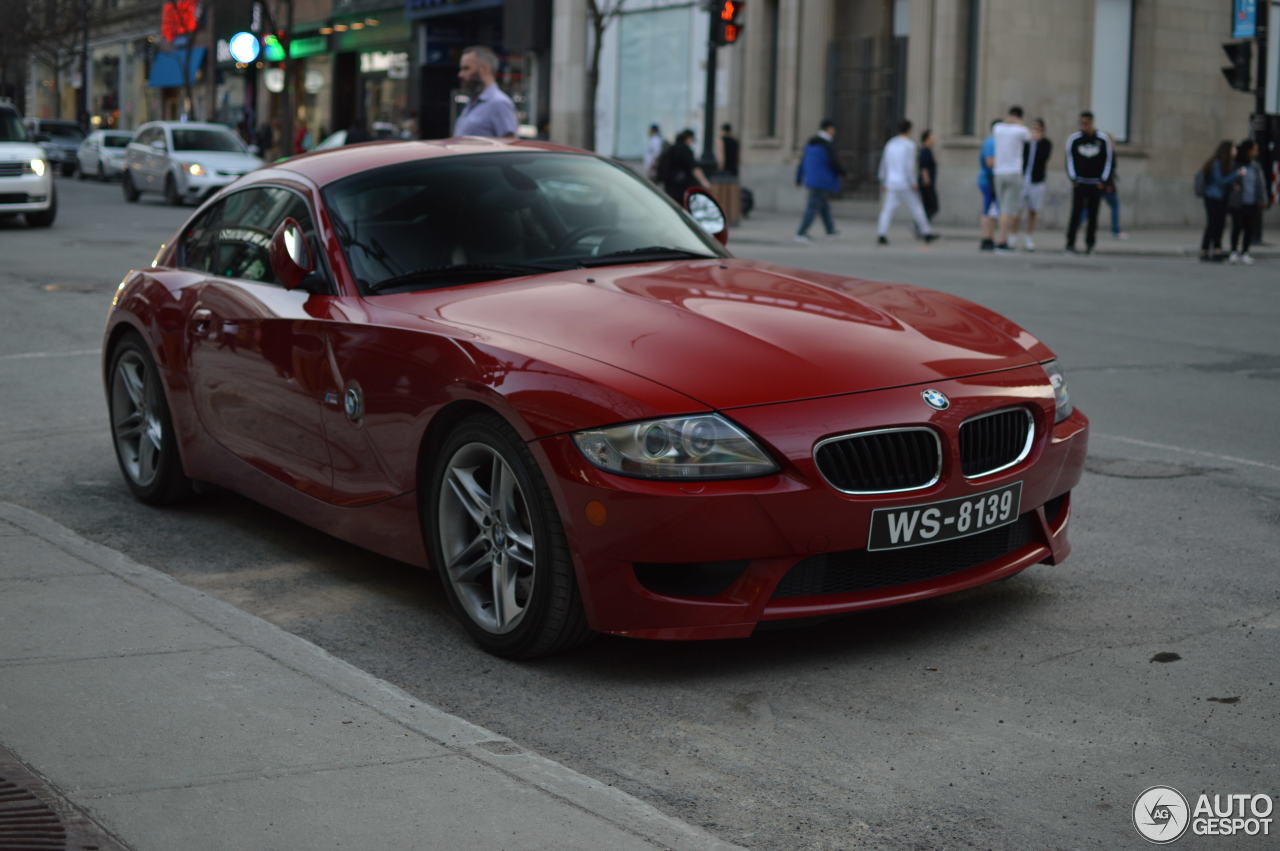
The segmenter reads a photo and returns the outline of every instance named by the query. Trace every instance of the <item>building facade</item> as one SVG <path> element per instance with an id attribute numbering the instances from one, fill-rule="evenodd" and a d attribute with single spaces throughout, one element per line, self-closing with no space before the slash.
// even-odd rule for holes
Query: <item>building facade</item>
<path id="1" fill-rule="evenodd" d="M 990 123 L 1014 104 L 1022 105 L 1028 119 L 1042 117 L 1055 144 L 1044 215 L 1047 226 L 1064 225 L 1070 198 L 1061 146 L 1086 108 L 1116 143 L 1118 184 L 1125 227 L 1200 223 L 1202 206 L 1191 190 L 1192 176 L 1220 140 L 1248 137 L 1254 95 L 1230 89 L 1219 69 L 1227 62 L 1220 45 L 1231 38 L 1231 4 L 1217 0 L 894 0 L 750 0 L 742 41 L 719 49 L 722 96 L 717 97 L 716 122 L 731 121 L 742 139 L 742 179 L 763 209 L 799 210 L 805 198 L 794 186 L 795 167 L 805 143 L 825 116 L 836 121 L 836 146 L 849 173 L 844 196 L 871 200 L 878 196 L 876 172 L 881 149 L 902 117 L 936 133 L 942 222 L 972 224 L 979 214 L 976 181 L 978 151 Z M 642 120 L 631 90 L 648 85 L 656 103 L 646 114 L 672 113 L 676 123 L 701 128 L 706 15 L 698 3 L 633 0 L 605 36 L 599 102 L 594 116 L 598 152 L 631 159 Z M 581 141 L 582 83 L 591 42 L 583 0 L 555 0 L 553 137 L 571 144 Z M 688 48 L 671 34 L 675 27 L 627 25 L 660 7 L 664 16 L 686 15 Z"/>

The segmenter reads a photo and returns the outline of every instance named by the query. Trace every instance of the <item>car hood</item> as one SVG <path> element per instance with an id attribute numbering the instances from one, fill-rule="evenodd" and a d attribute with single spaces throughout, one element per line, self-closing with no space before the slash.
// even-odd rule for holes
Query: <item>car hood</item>
<path id="1" fill-rule="evenodd" d="M 796 270 L 750 260 L 716 260 L 599 268 L 385 298 L 395 307 L 453 323 L 538 341 L 572 351 L 650 379 L 715 408 L 721 409 L 883 389 L 1019 367 L 1038 362 L 1042 344 L 1012 323 L 960 299 L 924 289 Z"/>
<path id="2" fill-rule="evenodd" d="M 185 150 L 172 152 L 172 157 L 175 161 L 184 162 L 197 162 L 206 168 L 230 173 L 239 174 L 247 173 L 261 166 L 264 162 L 259 158 L 250 154 L 230 152 Z"/>
<path id="3" fill-rule="evenodd" d="M 45 157 L 45 153 L 42 147 L 36 143 L 18 142 L 5 142 L 0 144 L 0 162 L 20 162 Z"/>

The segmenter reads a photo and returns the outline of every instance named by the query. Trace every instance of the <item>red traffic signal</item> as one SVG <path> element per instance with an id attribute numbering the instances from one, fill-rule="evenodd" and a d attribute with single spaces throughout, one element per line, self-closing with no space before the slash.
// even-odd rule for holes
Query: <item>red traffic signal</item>
<path id="1" fill-rule="evenodd" d="M 714 44 L 723 45 L 735 43 L 741 36 L 743 25 L 742 19 L 745 3 L 741 0 L 717 0 L 711 4 L 711 39 Z"/>

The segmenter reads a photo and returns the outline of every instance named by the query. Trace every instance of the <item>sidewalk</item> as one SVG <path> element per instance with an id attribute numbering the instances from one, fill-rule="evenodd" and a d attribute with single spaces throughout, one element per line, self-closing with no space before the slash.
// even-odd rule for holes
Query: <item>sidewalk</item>
<path id="1" fill-rule="evenodd" d="M 31 822 L 5 821 L 17 801 L 38 798 L 62 818 L 70 835 L 88 836 L 95 823 L 135 851 L 185 849 L 729 849 L 729 845 L 630 796 L 524 749 L 508 739 L 435 708 L 286 632 L 20 507 L 0 502 L 0 846 Z M 5 758 L 6 748 L 48 783 L 27 777 L 20 763 Z M 104 838 L 95 846 L 81 839 L 69 847 L 115 847 Z"/>
<path id="2" fill-rule="evenodd" d="M 1110 256 L 1141 256 L 1198 258 L 1201 228 L 1176 228 L 1142 229 L 1129 232 L 1129 239 L 1117 240 L 1107 231 L 1098 233 L 1095 254 Z M 839 237 L 826 239 L 820 220 L 815 222 L 808 232 L 816 245 L 872 250 L 877 249 L 876 207 L 865 202 L 834 202 L 833 210 Z M 799 214 L 758 211 L 730 231 L 729 247 L 732 251 L 735 245 L 786 245 L 803 248 L 793 240 L 800 220 Z M 938 251 L 977 255 L 981 232 L 975 227 L 943 225 L 935 227 L 941 238 L 930 247 Z M 1051 228 L 1036 232 L 1036 254 L 1064 254 L 1065 234 L 1063 228 Z M 909 218 L 900 209 L 889 232 L 890 248 L 910 247 L 920 245 L 912 236 Z M 1266 244 L 1252 248 L 1250 253 L 1258 260 L 1280 258 L 1280 235 L 1272 230 Z M 1083 231 L 1078 236 L 1078 248 L 1084 248 Z"/>

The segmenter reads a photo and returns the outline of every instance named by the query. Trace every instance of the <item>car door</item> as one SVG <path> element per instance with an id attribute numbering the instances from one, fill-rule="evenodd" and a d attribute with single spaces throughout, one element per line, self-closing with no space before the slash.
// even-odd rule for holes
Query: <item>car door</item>
<path id="1" fill-rule="evenodd" d="M 327 499 L 331 489 L 330 460 L 321 422 L 321 403 L 329 386 L 324 333 L 332 297 L 282 288 L 270 268 L 269 244 L 274 231 L 287 216 L 298 220 L 307 234 L 314 235 L 313 219 L 303 196 L 276 186 L 259 186 L 233 193 L 206 211 L 183 236 L 179 249 L 180 262 L 205 273 L 188 313 L 186 331 L 194 405 L 206 431 L 218 443 L 263 472 L 316 498 Z"/>

